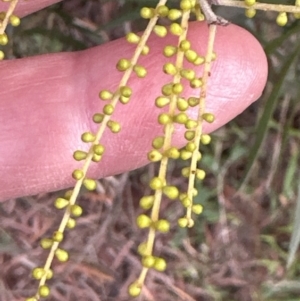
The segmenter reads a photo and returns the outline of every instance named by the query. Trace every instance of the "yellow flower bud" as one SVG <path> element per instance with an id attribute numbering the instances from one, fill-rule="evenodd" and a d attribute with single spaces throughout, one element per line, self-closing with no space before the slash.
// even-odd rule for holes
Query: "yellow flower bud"
<path id="1" fill-rule="evenodd" d="M 277 24 L 280 26 L 284 26 L 286 25 L 288 21 L 288 17 L 286 12 L 280 12 L 277 17 L 276 20 Z"/>
<path id="2" fill-rule="evenodd" d="M 157 150 L 153 150 L 149 152 L 148 155 L 148 160 L 152 162 L 157 162 L 161 160 L 162 158 L 162 154 Z"/>
<path id="3" fill-rule="evenodd" d="M 60 262 L 65 262 L 69 259 L 69 255 L 68 252 L 62 249 L 58 248 L 55 252 L 55 254 L 57 258 Z"/>
<path id="4" fill-rule="evenodd" d="M 82 209 L 79 205 L 75 204 L 71 206 L 70 210 L 73 216 L 74 216 L 78 217 L 82 215 Z"/>
<path id="5" fill-rule="evenodd" d="M 178 36 L 180 36 L 183 32 L 183 28 L 177 23 L 173 23 L 171 24 L 169 29 L 172 34 Z"/>
<path id="6" fill-rule="evenodd" d="M 132 283 L 128 288 L 128 293 L 131 297 L 135 297 L 139 296 L 141 292 L 141 288 L 140 285 L 139 285 L 136 283 Z"/>
<path id="7" fill-rule="evenodd" d="M 174 199 L 178 198 L 179 194 L 178 188 L 175 186 L 166 186 L 163 188 L 163 192 L 168 198 L 173 200 Z"/>
<path id="8" fill-rule="evenodd" d="M 49 296 L 50 292 L 50 290 L 48 286 L 47 285 L 43 285 L 39 287 L 39 294 L 41 297 L 45 297 L 44 298 Z"/>
<path id="9" fill-rule="evenodd" d="M 147 228 L 151 226 L 152 222 L 151 218 L 144 214 L 142 214 L 138 216 L 136 221 L 139 228 Z"/>
<path id="10" fill-rule="evenodd" d="M 97 188 L 97 184 L 95 180 L 86 178 L 86 179 L 83 180 L 83 184 L 87 190 L 93 191 L 94 190 Z"/>
<path id="11" fill-rule="evenodd" d="M 58 198 L 55 200 L 55 204 L 54 204 L 57 209 L 62 209 L 66 207 L 67 205 L 68 207 L 69 201 L 66 199 L 62 198 Z"/>
<path id="12" fill-rule="evenodd" d="M 153 177 L 150 182 L 149 185 L 151 189 L 155 190 L 162 189 L 164 186 L 164 181 L 158 177 Z"/>
<path id="13" fill-rule="evenodd" d="M 149 256 L 144 256 L 142 259 L 142 264 L 144 267 L 149 268 L 153 267 L 153 266 L 155 262 L 155 260 L 154 256 L 148 255 Z"/>
<path id="14" fill-rule="evenodd" d="M 155 261 L 153 268 L 157 270 L 158 271 L 162 272 L 165 271 L 165 270 L 167 266 L 166 262 L 163 258 L 159 258 L 157 257 L 156 256 Z"/>
<path id="15" fill-rule="evenodd" d="M 144 196 L 141 198 L 139 203 L 141 208 L 145 209 L 146 210 L 150 209 L 151 208 L 152 208 L 154 201 L 154 196 L 150 195 L 152 196 Z"/>
<path id="16" fill-rule="evenodd" d="M 153 31 L 157 36 L 161 37 L 165 37 L 167 34 L 167 30 L 165 26 L 157 25 L 155 25 L 153 29 Z"/>
<path id="17" fill-rule="evenodd" d="M 60 231 L 54 231 L 53 235 L 52 236 L 53 241 L 56 242 L 61 242 L 63 240 L 64 236 L 62 232 Z"/>

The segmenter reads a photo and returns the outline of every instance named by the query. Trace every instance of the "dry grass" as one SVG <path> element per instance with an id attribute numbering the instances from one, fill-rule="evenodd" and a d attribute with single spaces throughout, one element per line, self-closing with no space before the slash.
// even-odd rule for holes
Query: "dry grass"
<path id="1" fill-rule="evenodd" d="M 204 183 L 201 202 L 206 204 L 204 215 L 199 217 L 194 228 L 188 230 L 178 229 L 176 221 L 182 214 L 182 207 L 166 200 L 162 206 L 163 215 L 170 220 L 172 225 L 170 233 L 158 236 L 155 253 L 167 259 L 168 267 L 166 273 L 150 272 L 143 294 L 138 300 L 157 301 L 181 300 L 192 301 L 233 300 L 241 301 L 280 300 L 296 300 L 300 292 L 296 282 L 299 275 L 297 264 L 290 273 L 284 269 L 290 232 L 288 228 L 295 195 L 286 196 L 282 191 L 285 175 L 275 171 L 287 168 L 288 159 L 282 160 L 277 167 L 268 155 L 265 150 L 263 159 L 257 162 L 251 182 L 252 195 L 237 192 L 235 188 L 245 170 L 246 158 L 242 156 L 232 160 L 230 155 L 240 147 L 240 143 L 248 144 L 248 137 L 252 135 L 259 104 L 255 104 L 234 122 L 216 133 L 214 144 L 206 149 L 207 155 L 203 162 L 212 170 Z M 100 180 L 97 191 L 92 193 L 82 193 L 78 202 L 84 209 L 84 215 L 79 218 L 75 230 L 68 231 L 62 246 L 70 252 L 70 260 L 66 263 L 53 262 L 54 278 L 49 281 L 51 292 L 50 301 L 91 301 L 130 300 L 127 294 L 127 287 L 137 276 L 141 267 L 137 247 L 145 238 L 145 233 L 136 227 L 135 220 L 140 211 L 138 204 L 140 197 L 148 191 L 148 180 L 155 172 L 157 166 L 151 165 L 132 173 Z M 8 201 L 0 205 L 0 301 L 20 301 L 35 292 L 37 284 L 31 277 L 31 269 L 44 263 L 47 253 L 39 247 L 39 239 L 53 233 L 63 214 L 53 207 L 53 202 L 60 193 L 50 193 Z M 41 40 L 37 38 L 38 32 L 34 32 L 25 39 L 16 33 L 16 41 L 11 52 L 18 56 L 32 55 L 38 52 L 58 51 L 89 47 L 124 35 L 130 29 L 141 29 L 141 22 L 119 20 L 125 10 L 119 5 L 122 1 L 95 1 L 69 0 L 51 10 L 41 12 L 24 21 L 24 28 L 30 31 L 44 23 L 49 32 L 58 30 L 73 41 L 65 44 L 58 38 L 54 43 L 51 35 Z M 282 121 L 292 117 L 291 126 L 297 128 L 298 115 L 279 107 L 277 120 Z M 180 162 L 172 167 L 172 183 L 182 187 L 186 185 L 185 180 L 180 178 Z M 274 130 L 268 137 L 265 146 L 266 150 L 279 144 L 278 132 Z M 290 147 L 284 150 L 285 158 L 291 157 L 300 138 L 294 137 L 289 142 Z M 103 25 L 115 20 L 115 26 L 107 28 Z M 212 168 L 212 162 L 216 163 L 217 167 Z M 132 3 L 133 10 L 137 3 Z M 52 42 L 51 50 L 48 41 Z M 31 44 L 33 38 L 36 44 Z"/>

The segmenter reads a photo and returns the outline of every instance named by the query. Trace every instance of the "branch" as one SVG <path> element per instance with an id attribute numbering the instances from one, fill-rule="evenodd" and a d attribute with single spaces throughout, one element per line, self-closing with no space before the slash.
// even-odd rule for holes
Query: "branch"
<path id="1" fill-rule="evenodd" d="M 291 13 L 300 13 L 300 8 L 299 6 L 289 5 L 273 4 L 263 3 L 255 3 L 255 4 L 251 6 L 247 6 L 244 1 L 230 0 L 217 0 L 213 1 L 213 4 L 222 6 L 226 6 L 244 8 L 246 9 L 251 8 L 259 10 L 268 11 L 284 12 Z"/>

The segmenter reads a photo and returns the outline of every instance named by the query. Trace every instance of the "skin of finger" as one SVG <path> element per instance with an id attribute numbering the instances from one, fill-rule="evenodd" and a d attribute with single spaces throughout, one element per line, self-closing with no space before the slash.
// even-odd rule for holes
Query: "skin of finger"
<path id="1" fill-rule="evenodd" d="M 70 173 L 76 168 L 80 168 L 82 163 L 75 162 L 72 156 L 74 150 L 79 149 L 87 150 L 89 146 L 83 144 L 80 139 L 82 133 L 91 129 L 95 132 L 96 126 L 92 121 L 92 117 L 95 112 L 101 112 L 104 102 L 98 99 L 98 94 L 101 89 L 115 90 L 122 75 L 114 66 L 121 57 L 130 58 L 134 50 L 134 46 L 121 39 L 83 52 L 54 54 L 11 61 L 3 61 L 0 72 L 0 119 L 1 123 L 0 140 L 0 182 L 1 200 L 43 192 L 53 191 L 75 185 Z M 154 99 L 161 94 L 161 86 L 171 81 L 171 77 L 161 71 L 163 63 L 169 61 L 161 55 L 164 44 L 176 44 L 176 37 L 168 36 L 166 41 L 154 36 L 149 40 L 150 54 L 141 58 L 139 63 L 148 69 L 147 78 L 139 79 L 134 75 L 128 83 L 133 90 L 133 98 L 127 106 L 119 103 L 111 119 L 122 123 L 121 133 L 113 134 L 106 130 L 102 142 L 105 146 L 106 150 L 101 162 L 92 166 L 89 176 L 97 178 L 119 173 L 137 168 L 147 163 L 147 153 L 151 148 L 151 142 L 154 137 L 162 132 L 161 126 L 157 124 L 157 114 L 161 111 L 154 106 Z M 261 95 L 267 76 L 267 64 L 265 55 L 260 45 L 247 31 L 233 25 L 224 28 L 219 26 L 217 35 L 215 48 L 218 58 L 213 64 L 208 88 L 207 103 L 207 111 L 212 112 L 216 115 L 216 121 L 210 125 L 205 125 L 205 131 L 210 132 L 223 125 L 241 112 Z M 207 24 L 191 23 L 189 37 L 192 42 L 192 47 L 202 54 L 205 53 L 208 33 Z M 174 137 L 174 145 L 183 145 L 184 128 L 178 128 Z M 199 91 L 191 89 L 186 84 L 185 95 L 199 95 Z M 196 117 L 197 110 L 193 109 L 190 113 Z M 203 67 L 197 67 L 199 77 Z"/>
<path id="2" fill-rule="evenodd" d="M 22 17 L 23 17 L 31 13 L 35 12 L 44 8 L 50 5 L 60 2 L 62 0 L 37 0 L 39 1 L 31 0 L 28 1 L 20 0 L 19 1 L 14 12 L 17 16 Z M 0 11 L 7 11 L 8 8 L 10 3 L 8 2 L 0 2 Z"/>

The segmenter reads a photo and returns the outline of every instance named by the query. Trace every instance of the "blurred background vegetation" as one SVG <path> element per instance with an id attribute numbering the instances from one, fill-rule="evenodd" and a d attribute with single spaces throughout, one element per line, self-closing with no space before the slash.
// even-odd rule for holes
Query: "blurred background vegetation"
<path id="1" fill-rule="evenodd" d="M 168 265 L 166 273 L 150 272 L 143 296 L 136 300 L 185 300 L 192 301 L 229 300 L 245 301 L 258 300 L 300 300 L 300 271 L 298 245 L 300 226 L 300 213 L 296 218 L 300 196 L 298 191 L 299 183 L 300 109 L 299 94 L 299 38 L 300 22 L 291 16 L 288 25 L 282 29 L 275 24 L 276 13 L 259 11 L 254 19 L 246 19 L 243 10 L 231 8 L 217 8 L 218 13 L 253 33 L 262 44 L 268 56 L 269 64 L 269 78 L 263 97 L 234 120 L 213 134 L 213 143 L 203 148 L 204 157 L 200 164 L 207 172 L 208 176 L 199 187 L 200 194 L 195 201 L 204 205 L 205 211 L 196 221 L 195 227 L 191 229 L 179 229 L 175 223 L 182 214 L 181 205 L 168 202 L 163 203 L 162 212 L 173 224 L 169 234 L 160 235 L 157 240 L 156 252 L 167 259 Z M 84 215 L 79 219 L 76 229 L 67 233 L 64 248 L 70 251 L 70 261 L 65 264 L 54 262 L 55 277 L 49 281 L 52 291 L 51 300 L 91 301 L 128 300 L 127 287 L 138 275 L 140 264 L 136 249 L 146 234 L 136 227 L 135 218 L 141 211 L 138 206 L 139 199 L 148 189 L 148 181 L 158 168 L 154 163 L 127 174 L 100 180 L 97 192 L 83 192 L 78 200 L 84 209 Z M 23 19 L 20 27 L 7 29 L 12 38 L 5 49 L 9 58 L 18 58 L 53 52 L 82 50 L 124 36 L 127 32 L 142 30 L 147 23 L 138 16 L 141 6 L 155 6 L 156 0 L 66 0 Z M 39 246 L 40 238 L 52 232 L 60 221 L 61 215 L 53 206 L 53 202 L 60 193 L 48 193 L 32 197 L 26 197 L 0 204 L 0 301 L 19 301 L 35 292 L 36 282 L 30 278 L 31 269 L 45 260 L 47 254 Z M 180 175 L 181 161 L 171 166 L 172 182 L 180 186 L 187 185 Z M 172 0 L 169 5 L 176 6 L 177 0 Z M 285 4 L 283 0 L 268 2 Z"/>

